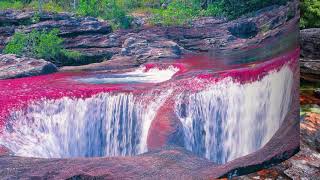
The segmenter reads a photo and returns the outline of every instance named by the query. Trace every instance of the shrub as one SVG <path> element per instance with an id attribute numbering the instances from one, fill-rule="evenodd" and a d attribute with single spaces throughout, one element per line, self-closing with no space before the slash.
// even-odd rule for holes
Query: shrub
<path id="1" fill-rule="evenodd" d="M 127 13 L 127 8 L 124 6 L 127 4 L 119 0 L 117 4 L 117 2 L 113 0 L 80 0 L 79 5 L 77 10 L 78 14 L 83 15 L 96 17 L 100 17 L 104 19 L 110 20 L 112 24 L 114 29 L 123 28 L 127 28 L 131 27 L 132 17 L 128 16 Z"/>
<path id="2" fill-rule="evenodd" d="M 208 5 L 207 9 L 201 11 L 201 15 L 204 16 L 222 16 L 224 15 L 223 8 L 224 10 L 223 6 L 223 2 L 222 1 L 218 1 Z"/>
<path id="3" fill-rule="evenodd" d="M 151 21 L 152 24 L 172 25 L 181 25 L 186 24 L 196 17 L 197 15 L 198 17 L 199 11 L 201 9 L 195 9 L 184 4 L 176 1 L 174 1 L 170 3 L 166 9 L 154 9 L 153 11 L 153 15 Z"/>
<path id="4" fill-rule="evenodd" d="M 110 4 L 108 9 L 107 7 L 104 18 L 109 20 L 112 22 L 113 28 L 114 29 L 116 29 L 121 28 L 126 29 L 131 27 L 132 17 L 127 15 L 127 13 L 124 9 L 120 7 L 116 4 Z"/>
<path id="5" fill-rule="evenodd" d="M 82 55 L 80 52 L 76 51 L 74 51 L 63 49 L 62 52 L 63 57 L 67 58 L 65 59 L 77 60 L 81 59 Z"/>
<path id="6" fill-rule="evenodd" d="M 58 3 L 51 1 L 44 1 L 42 6 L 42 10 L 44 11 L 51 12 L 61 12 L 65 10 L 65 8 Z M 26 7 L 36 10 L 39 10 L 39 4 L 38 0 L 34 0 L 30 2 L 31 3 L 26 4 Z"/>
<path id="7" fill-rule="evenodd" d="M 0 9 L 21 9 L 25 6 L 24 5 L 21 1 L 11 0 L 1 0 L 0 3 Z"/>
<path id="8" fill-rule="evenodd" d="M 7 45 L 4 50 L 4 53 L 9 53 L 26 56 L 30 57 L 41 58 L 42 58 L 53 61 L 55 59 L 60 55 L 62 47 L 62 44 L 63 40 L 57 36 L 58 32 L 58 30 L 53 30 L 47 33 L 48 32 L 42 31 L 44 32 L 39 32 L 35 30 L 33 30 L 33 31 L 27 34 L 19 33 L 14 34 L 14 35 Z"/>
<path id="9" fill-rule="evenodd" d="M 43 6 L 43 10 L 50 12 L 60 12 L 64 11 L 63 7 L 58 4 L 51 2 L 47 2 L 49 3 L 45 3 Z"/>
<path id="10" fill-rule="evenodd" d="M 5 47 L 3 52 L 6 54 L 16 54 L 22 56 L 24 52 L 25 46 L 27 43 L 27 39 L 28 39 L 26 35 L 21 33 L 15 33 L 14 35 L 9 42 Z"/>
<path id="11" fill-rule="evenodd" d="M 265 7 L 273 5 L 285 5 L 288 0 L 220 0 L 222 1 L 224 10 L 223 10 L 228 17 L 232 19 L 236 18 L 247 13 L 253 12 Z"/>
<path id="12" fill-rule="evenodd" d="M 105 4 L 103 3 L 99 3 L 99 1 L 97 0 L 89 0 L 91 1 L 85 0 L 79 0 L 79 4 L 77 9 L 77 13 L 79 13 L 81 15 L 87 16 L 91 16 L 98 17 L 100 13 L 100 8 L 105 9 L 103 8 L 106 8 L 101 6 Z"/>
<path id="13" fill-rule="evenodd" d="M 72 51 L 64 49 L 62 43 L 63 43 L 63 39 L 57 36 L 59 32 L 56 28 L 48 32 L 44 31 L 40 32 L 34 30 L 28 34 L 20 33 L 15 33 L 9 42 L 6 46 L 4 50 L 4 54 L 16 54 L 22 56 L 32 57 L 37 58 L 42 58 L 57 64 L 65 64 L 59 60 L 64 58 L 69 59 L 80 59 L 81 55 L 79 52 Z"/>
<path id="14" fill-rule="evenodd" d="M 316 0 L 302 0 L 301 3 L 301 12 L 300 27 L 303 28 L 320 27 L 320 1 Z"/>
<path id="15" fill-rule="evenodd" d="M 48 33 L 44 32 L 40 33 L 38 32 L 36 37 L 37 39 L 37 41 L 34 48 L 35 50 L 35 54 L 37 57 L 46 59 L 51 60 L 57 59 L 62 52 L 63 47 L 62 46 L 63 39 L 57 36 L 59 32 L 56 28 Z"/>

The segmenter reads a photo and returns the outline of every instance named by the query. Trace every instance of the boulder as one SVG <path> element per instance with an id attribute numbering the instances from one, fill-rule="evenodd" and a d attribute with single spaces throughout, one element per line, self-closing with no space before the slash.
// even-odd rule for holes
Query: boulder
<path id="1" fill-rule="evenodd" d="M 304 59 L 300 59 L 300 66 L 301 78 L 303 78 L 305 80 L 312 82 L 320 82 L 320 59 L 316 59 L 302 58 Z"/>
<path id="2" fill-rule="evenodd" d="M 305 29 L 300 31 L 300 40 L 301 52 L 301 56 L 304 58 L 316 59 L 320 59 L 320 28 L 313 28 L 309 29 Z"/>
<path id="3" fill-rule="evenodd" d="M 150 18 L 150 15 L 147 13 L 132 13 L 131 15 L 133 19 L 132 18 L 131 27 L 134 28 L 140 28 L 148 25 L 148 23 L 147 23 Z"/>
<path id="4" fill-rule="evenodd" d="M 4 79 L 15 78 L 31 76 L 46 74 L 57 72 L 57 67 L 53 64 L 42 59 L 36 59 L 25 57 L 17 57 L 16 55 L 8 54 L 2 55 L 4 54 L 0 54 L 0 79 Z"/>
<path id="5" fill-rule="evenodd" d="M 126 56 L 132 56 L 134 60 L 141 64 L 145 63 L 149 61 L 156 61 L 162 59 L 173 59 L 180 58 L 182 53 L 182 47 L 181 47 L 176 43 L 163 37 L 157 36 L 147 38 L 144 36 L 133 34 L 129 34 L 123 44 L 122 43 L 121 55 Z"/>

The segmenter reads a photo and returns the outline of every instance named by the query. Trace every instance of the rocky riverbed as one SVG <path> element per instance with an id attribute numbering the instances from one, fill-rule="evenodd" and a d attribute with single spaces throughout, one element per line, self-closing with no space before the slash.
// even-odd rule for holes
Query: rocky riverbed
<path id="1" fill-rule="evenodd" d="M 182 27 L 149 27 L 139 26 L 134 29 L 113 31 L 109 22 L 89 17 L 78 17 L 71 14 L 63 13 L 58 14 L 48 13 L 41 14 L 38 21 L 34 20 L 35 12 L 29 11 L 17 11 L 9 10 L 0 12 L 0 52 L 15 32 L 29 32 L 33 29 L 42 30 L 49 30 L 57 27 L 60 31 L 59 36 L 64 39 L 64 45 L 67 49 L 78 51 L 83 55 L 80 61 L 71 61 L 67 66 L 55 65 L 42 60 L 0 54 L 0 79 L 17 78 L 52 73 L 58 71 L 62 73 L 87 72 L 125 72 L 130 69 L 139 67 L 140 65 L 178 59 L 190 55 L 204 55 L 218 57 L 227 55 L 231 52 L 237 52 L 237 57 L 230 55 L 242 63 L 251 63 L 241 61 L 250 57 L 253 61 L 259 59 L 267 59 L 278 55 L 285 51 L 294 49 L 298 43 L 293 41 L 298 35 L 296 25 L 298 21 L 298 4 L 296 1 L 285 6 L 274 6 L 263 9 L 247 17 L 242 17 L 232 21 L 216 18 L 201 18 L 196 20 L 188 26 Z M 161 137 L 167 137 L 177 128 L 163 134 L 155 132 L 150 137 L 159 138 L 165 142 L 147 141 L 152 151 L 138 156 L 130 157 L 85 158 L 65 159 L 44 159 L 12 156 L 13 152 L 4 146 L 0 147 L 0 175 L 9 179 L 28 176 L 35 178 L 72 178 L 111 179 L 115 177 L 145 179 L 156 177 L 160 177 L 168 179 L 179 177 L 187 179 L 192 178 L 208 178 L 229 177 L 249 173 L 258 169 L 269 167 L 286 159 L 298 151 L 296 115 L 298 111 L 298 102 L 294 102 L 294 105 L 283 124 L 269 143 L 258 151 L 247 156 L 239 158 L 224 165 L 217 165 L 206 159 L 198 157 L 176 144 L 163 147 L 167 140 Z M 302 139 L 301 152 L 278 166 L 242 178 L 271 177 L 298 177 L 306 171 L 308 176 L 316 177 L 319 166 L 317 163 L 318 157 L 316 145 L 318 140 L 312 136 L 317 133 L 319 127 L 318 116 L 313 113 L 307 113 L 305 119 L 302 123 Z M 318 29 L 301 31 L 301 39 L 303 63 L 301 65 L 302 79 L 316 81 L 317 74 L 318 42 Z M 164 107 L 162 109 L 166 116 L 162 116 L 152 124 L 152 128 L 171 126 L 168 119 L 172 116 L 171 109 Z M 249 54 L 242 54 L 238 52 L 262 46 L 269 52 L 245 51 Z M 272 40 L 282 38 L 279 45 Z M 294 96 L 298 96 L 298 89 L 294 87 Z M 299 73 L 294 69 L 294 75 Z M 171 104 L 170 98 L 166 103 Z M 73 85 L 69 84 L 65 87 Z M 308 156 L 310 152 L 312 156 Z"/>

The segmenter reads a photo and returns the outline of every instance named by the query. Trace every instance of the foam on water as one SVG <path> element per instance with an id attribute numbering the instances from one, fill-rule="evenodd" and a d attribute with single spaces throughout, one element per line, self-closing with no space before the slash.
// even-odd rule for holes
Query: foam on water
<path id="1" fill-rule="evenodd" d="M 120 84 L 141 83 L 158 83 L 166 81 L 171 79 L 173 75 L 179 71 L 179 69 L 175 67 L 171 66 L 167 67 L 169 68 L 164 69 L 154 68 L 146 70 L 146 68 L 145 67 L 141 67 L 135 70 L 135 71 L 119 74 L 108 74 L 103 76 L 97 77 L 91 77 L 78 79 L 78 81 L 87 83 L 100 84 Z"/>

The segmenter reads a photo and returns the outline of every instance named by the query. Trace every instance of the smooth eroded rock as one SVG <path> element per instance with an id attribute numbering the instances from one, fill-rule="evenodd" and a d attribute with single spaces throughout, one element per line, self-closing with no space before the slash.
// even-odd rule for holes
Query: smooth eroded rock
<path id="1" fill-rule="evenodd" d="M 57 72 L 57 67 L 53 64 L 42 59 L 37 59 L 25 57 L 17 57 L 16 55 L 8 54 L 0 54 L 0 79 L 18 78 L 23 77 L 39 75 L 52 73 Z"/>
<path id="2" fill-rule="evenodd" d="M 142 35 L 130 34 L 130 36 L 126 39 L 122 45 L 121 54 L 121 55 L 126 56 L 131 56 L 140 64 L 146 63 L 146 62 L 150 61 L 154 61 L 162 59 L 176 59 L 181 57 L 183 48 L 181 47 L 176 43 L 172 41 L 162 37 L 158 36 L 150 37 L 146 38 Z"/>

